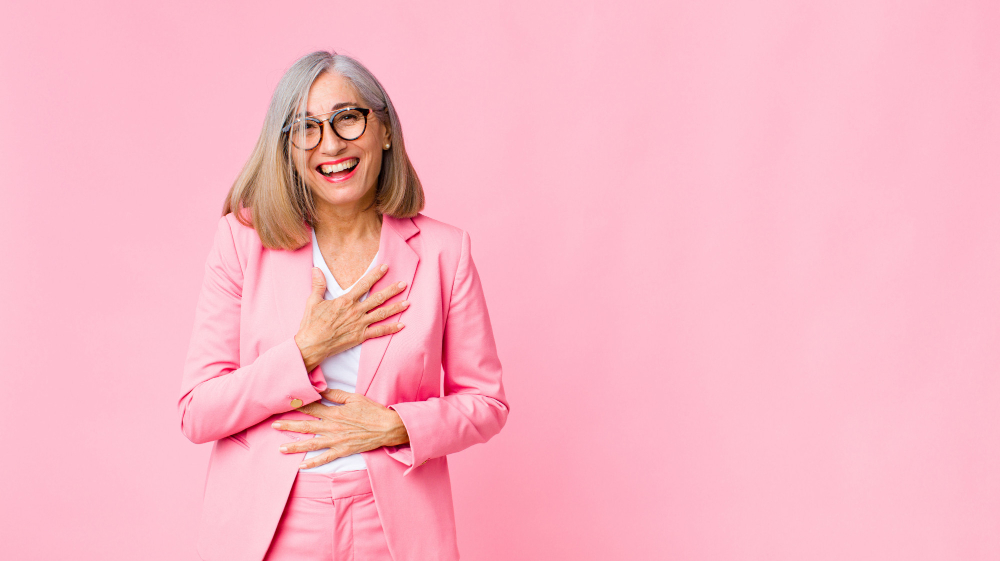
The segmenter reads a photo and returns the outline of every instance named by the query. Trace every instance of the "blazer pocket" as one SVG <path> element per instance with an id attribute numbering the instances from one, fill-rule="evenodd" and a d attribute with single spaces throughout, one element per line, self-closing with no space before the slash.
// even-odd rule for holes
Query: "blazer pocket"
<path id="1" fill-rule="evenodd" d="M 247 432 L 248 431 L 244 430 L 229 436 L 225 437 L 231 440 L 243 447 L 249 450 L 250 446 L 246 436 Z"/>

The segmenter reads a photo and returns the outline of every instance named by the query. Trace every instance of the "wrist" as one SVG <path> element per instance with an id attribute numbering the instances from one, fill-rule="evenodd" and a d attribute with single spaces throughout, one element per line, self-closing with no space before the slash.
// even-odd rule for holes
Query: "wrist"
<path id="1" fill-rule="evenodd" d="M 318 351 L 314 345 L 311 345 L 302 341 L 299 334 L 295 335 L 294 339 L 302 357 L 307 373 L 315 369 L 322 361 Z"/>
<path id="2" fill-rule="evenodd" d="M 399 414 L 391 408 L 386 408 L 385 419 L 383 434 L 383 446 L 396 446 L 409 443 L 409 437 L 405 426 Z"/>

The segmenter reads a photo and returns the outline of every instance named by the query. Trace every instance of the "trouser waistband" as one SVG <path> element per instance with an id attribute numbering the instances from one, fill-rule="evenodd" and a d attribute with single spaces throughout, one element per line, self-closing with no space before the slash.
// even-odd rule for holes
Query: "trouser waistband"
<path id="1" fill-rule="evenodd" d="M 369 477 L 369 473 L 367 469 L 328 473 L 298 473 L 290 493 L 291 497 L 327 498 L 341 498 L 372 493 Z"/>

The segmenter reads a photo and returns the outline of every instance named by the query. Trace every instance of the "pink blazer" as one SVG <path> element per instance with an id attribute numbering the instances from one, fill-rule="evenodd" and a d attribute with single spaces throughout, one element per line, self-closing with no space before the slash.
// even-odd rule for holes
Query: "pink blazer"
<path id="1" fill-rule="evenodd" d="M 285 455 L 278 451 L 280 444 L 312 436 L 273 429 L 271 423 L 279 419 L 314 419 L 294 409 L 291 400 L 318 401 L 326 383 L 320 366 L 308 373 L 294 340 L 311 290 L 312 242 L 294 251 L 264 249 L 255 230 L 242 225 L 231 212 L 219 221 L 213 247 L 207 260 L 178 402 L 182 434 L 197 444 L 214 441 L 206 481 L 197 550 L 205 561 L 261 561 L 268 548 L 305 452 Z M 383 217 L 379 259 L 390 267 L 371 292 L 403 280 L 407 288 L 389 301 L 410 300 L 410 307 L 392 321 L 401 321 L 407 326 L 397 334 L 369 339 L 362 344 L 356 391 L 399 412 L 411 443 L 364 452 L 375 501 L 394 560 L 459 560 L 447 455 L 492 438 L 504 426 L 509 410 L 502 384 L 500 364 L 480 280 L 471 255 L 470 236 L 463 230 L 422 215 L 411 218 Z"/>

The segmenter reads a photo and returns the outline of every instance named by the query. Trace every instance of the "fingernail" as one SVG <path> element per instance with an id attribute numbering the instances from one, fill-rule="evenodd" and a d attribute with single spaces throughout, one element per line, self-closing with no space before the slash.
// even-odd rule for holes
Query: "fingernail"
<path id="1" fill-rule="evenodd" d="M 402 323 L 399 323 L 397 324 L 399 329 L 401 329 L 406 326 Z"/>
<path id="2" fill-rule="evenodd" d="M 279 448 L 282 453 L 287 452 L 288 450 L 286 446 L 282 446 Z"/>
<path id="3" fill-rule="evenodd" d="M 300 464 L 299 468 L 301 469 L 305 469 L 306 468 L 306 464 L 305 463 L 301 463 L 303 464 Z"/>
<path id="4" fill-rule="evenodd" d="M 405 282 L 399 282 L 398 284 L 400 288 L 405 288 L 406 284 Z"/>
<path id="5" fill-rule="evenodd" d="M 408 301 L 404 301 L 400 304 L 404 307 L 408 307 L 409 306 L 409 302 Z"/>
<path id="6" fill-rule="evenodd" d="M 385 271 L 386 271 L 388 267 L 386 264 L 382 264 L 380 267 L 380 270 L 384 272 Z"/>
<path id="7" fill-rule="evenodd" d="M 279 429 L 281 426 L 279 422 L 276 422 L 272 423 L 272 428 Z"/>

